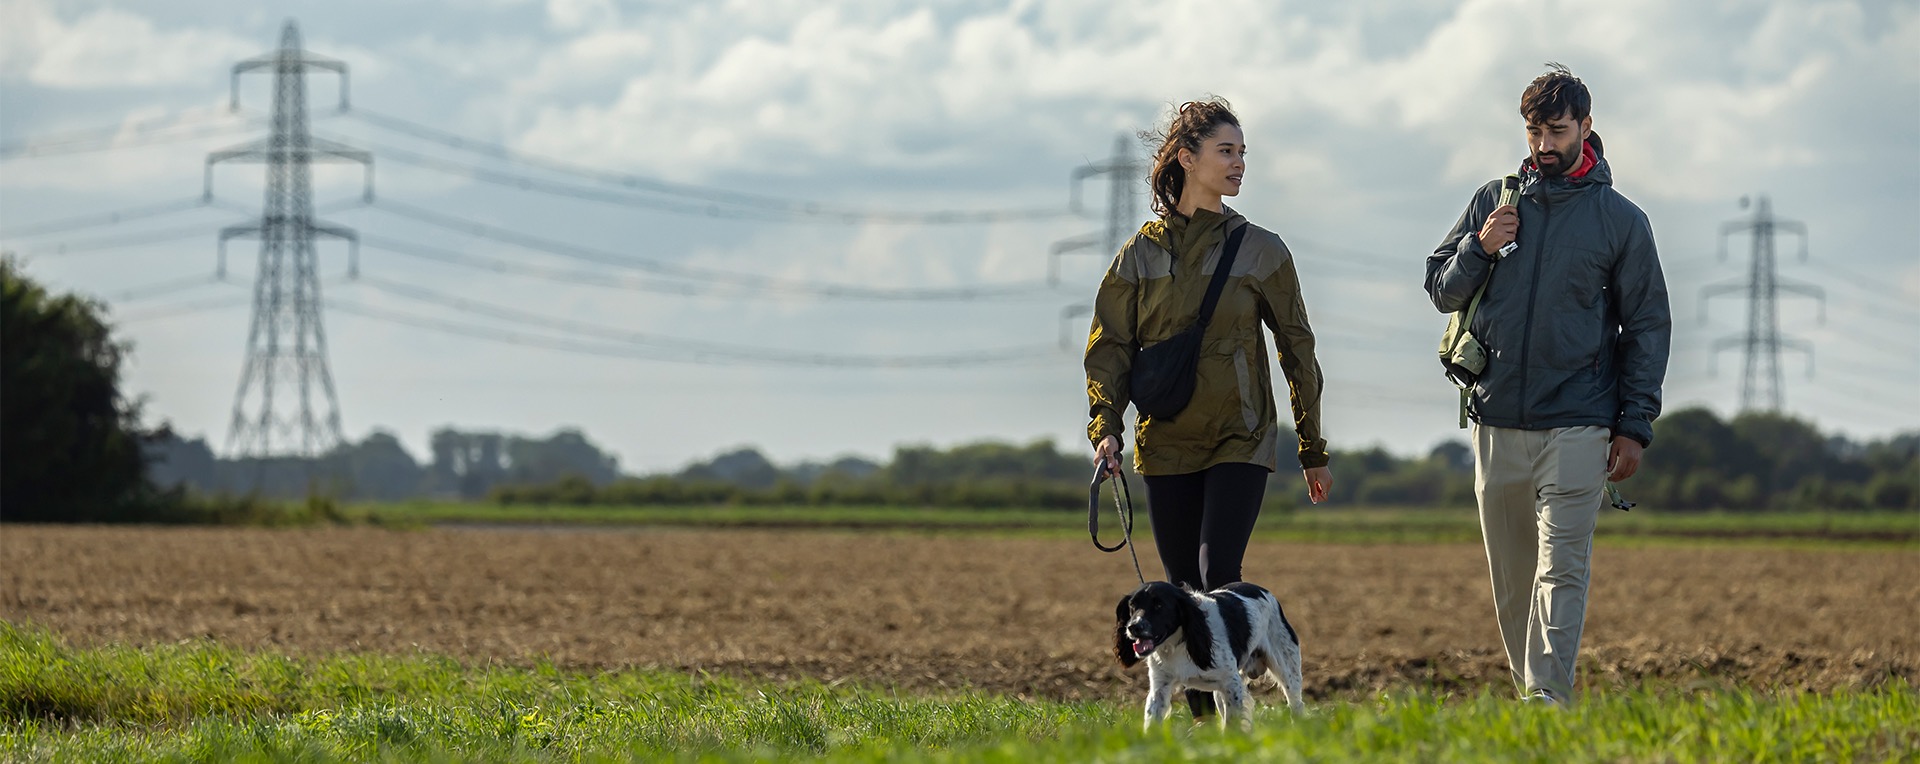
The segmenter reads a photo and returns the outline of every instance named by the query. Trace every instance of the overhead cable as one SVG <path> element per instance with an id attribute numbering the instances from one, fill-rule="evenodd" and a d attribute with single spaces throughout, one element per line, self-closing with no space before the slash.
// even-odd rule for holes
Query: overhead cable
<path id="1" fill-rule="evenodd" d="M 907 288 L 883 287 L 782 278 L 673 263 L 563 242 L 430 210 L 381 197 L 370 204 L 372 208 L 431 225 L 542 252 L 585 261 L 656 273 L 661 275 L 763 291 L 831 298 L 934 301 L 1016 297 L 1049 293 L 1052 289 L 1042 280 L 996 283 L 954 287 Z"/>
<path id="2" fill-rule="evenodd" d="M 618 172 L 526 153 L 494 142 L 473 139 L 386 114 L 355 106 L 348 115 L 371 125 L 454 148 L 552 172 L 575 176 L 628 190 L 702 200 L 706 205 L 593 194 L 587 198 L 688 214 L 780 220 L 815 220 L 834 223 L 875 223 L 951 225 L 1062 218 L 1075 215 L 1070 209 L 1021 207 L 1008 209 L 917 211 L 887 210 L 775 196 L 672 181 L 632 173 Z M 485 177 L 473 174 L 474 179 L 515 185 L 528 189 L 574 195 L 588 191 L 576 186 L 522 178 L 506 173 L 484 171 Z M 463 172 L 480 168 L 383 146 L 379 151 L 400 161 L 450 172 Z"/>
<path id="3" fill-rule="evenodd" d="M 398 297 L 499 320 L 613 342 L 643 350 L 659 360 L 732 364 L 850 368 L 947 368 L 1030 362 L 1057 358 L 1058 354 L 1051 346 L 1025 346 L 960 353 L 893 355 L 798 352 L 789 349 L 738 345 L 663 336 L 552 317 L 455 296 L 412 285 L 363 275 L 358 283 Z"/>
<path id="4" fill-rule="evenodd" d="M 114 211 L 62 219 L 36 225 L 0 230 L 0 239 L 21 238 L 119 224 L 125 222 L 176 213 L 211 206 L 214 201 L 202 195 L 191 198 L 140 206 Z"/>
<path id="5" fill-rule="evenodd" d="M 179 124 L 149 128 L 117 128 L 75 132 L 73 138 L 31 138 L 18 142 L 0 145 L 0 161 L 19 158 L 29 158 L 125 149 L 223 136 L 245 132 L 266 126 L 269 122 L 263 117 L 225 124 L 188 124 L 186 130 L 178 130 Z"/>

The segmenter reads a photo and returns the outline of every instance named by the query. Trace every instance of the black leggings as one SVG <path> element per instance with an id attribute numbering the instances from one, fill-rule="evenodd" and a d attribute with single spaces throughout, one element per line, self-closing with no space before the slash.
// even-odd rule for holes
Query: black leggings
<path id="1" fill-rule="evenodd" d="M 1144 477 L 1150 505 L 1150 521 L 1161 562 L 1170 582 L 1204 592 L 1241 580 L 1241 564 L 1262 503 L 1269 470 L 1259 465 L 1244 463 L 1222 463 L 1194 473 Z M 1216 713 L 1213 694 L 1189 689 L 1184 695 L 1196 720 Z"/>
<path id="2" fill-rule="evenodd" d="M 1169 581 L 1205 592 L 1241 580 L 1241 564 L 1263 500 L 1269 470 L 1260 465 L 1244 463 L 1221 463 L 1195 473 L 1144 477 L 1150 506 L 1150 521 L 1158 553 Z"/>

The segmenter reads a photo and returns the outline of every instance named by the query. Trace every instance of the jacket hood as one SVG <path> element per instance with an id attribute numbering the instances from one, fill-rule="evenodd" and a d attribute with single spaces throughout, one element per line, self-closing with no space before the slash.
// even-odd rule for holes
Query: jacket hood
<path id="1" fill-rule="evenodd" d="M 1205 248 L 1225 238 L 1224 232 L 1245 224 L 1246 219 L 1230 207 L 1223 204 L 1221 214 L 1199 209 L 1192 220 L 1209 228 L 1208 235 L 1203 238 Z M 1179 257 L 1182 253 L 1175 251 L 1173 226 L 1170 219 L 1179 213 L 1169 212 L 1167 217 L 1150 221 L 1142 225 L 1139 234 Z"/>
<path id="2" fill-rule="evenodd" d="M 1610 166 L 1605 157 L 1603 144 L 1598 132 L 1590 132 L 1583 149 L 1592 151 L 1595 161 L 1585 174 L 1579 177 L 1557 176 L 1549 177 L 1541 174 L 1530 156 L 1521 162 L 1518 173 L 1522 179 L 1522 194 L 1528 196 L 1547 195 L 1550 200 L 1557 201 L 1569 193 L 1581 190 L 1588 186 L 1612 186 Z"/>

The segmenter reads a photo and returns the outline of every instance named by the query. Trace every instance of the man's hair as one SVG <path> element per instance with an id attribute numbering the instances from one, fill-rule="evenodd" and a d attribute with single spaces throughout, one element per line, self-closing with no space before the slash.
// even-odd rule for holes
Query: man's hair
<path id="1" fill-rule="evenodd" d="M 1590 115 L 1591 98 L 1586 86 L 1563 65 L 1555 62 L 1547 62 L 1549 71 L 1534 79 L 1522 94 L 1519 111 L 1528 124 L 1542 124 L 1566 115 L 1578 122 Z"/>

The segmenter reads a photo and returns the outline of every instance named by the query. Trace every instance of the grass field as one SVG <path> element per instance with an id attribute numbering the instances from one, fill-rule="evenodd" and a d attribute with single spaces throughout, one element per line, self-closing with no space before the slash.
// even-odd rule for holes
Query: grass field
<path id="1" fill-rule="evenodd" d="M 356 656 L 314 659 L 241 652 L 202 642 L 148 648 L 72 649 L 44 632 L 0 625 L 0 759 L 15 761 L 297 760 L 304 761 L 469 760 L 503 761 L 824 759 L 828 760 L 1061 761 L 1153 761 L 1219 759 L 1278 761 L 1383 761 L 1591 760 L 1620 761 L 1912 761 L 1920 747 L 1920 696 L 1906 683 L 1831 694 L 1764 694 L 1723 686 L 1629 690 L 1595 695 L 1576 708 L 1559 712 L 1527 707 L 1494 695 L 1449 696 L 1398 691 L 1363 701 L 1317 704 L 1301 719 L 1268 707 L 1250 733 L 1173 725 L 1142 733 L 1132 703 L 1023 700 L 980 693 L 907 695 L 857 685 L 748 681 L 656 671 L 570 672 L 551 668 L 467 667 L 442 655 Z"/>
<path id="2" fill-rule="evenodd" d="M 1137 728 L 1145 675 L 1121 669 L 1110 654 L 1112 603 L 1134 584 L 1126 557 L 1088 550 L 1082 527 L 948 533 L 835 526 L 779 529 L 497 523 L 460 529 L 405 522 L 402 527 L 0 526 L 0 761 L 746 760 L 764 758 L 1124 761 L 1216 759 L 1283 760 L 1919 761 L 1920 554 L 1901 546 L 1817 541 L 1784 546 L 1674 540 L 1599 545 L 1580 676 L 1588 700 L 1569 713 L 1538 713 L 1513 701 L 1490 612 L 1484 558 L 1476 542 L 1305 544 L 1268 531 L 1248 548 L 1246 578 L 1275 589 L 1303 638 L 1309 717 L 1264 710 L 1253 733 Z M 1386 512 L 1334 519 L 1349 529 L 1396 521 Z M 1156 568 L 1151 538 L 1140 539 L 1149 573 Z"/>
<path id="3" fill-rule="evenodd" d="M 883 683 L 917 693 L 976 689 L 1058 700 L 1118 699 L 1139 693 L 1143 677 L 1121 670 L 1111 654 L 1113 603 L 1136 585 L 1127 555 L 1100 554 L 1076 534 L 942 534 L 835 530 L 658 528 L 182 528 L 9 526 L 0 535 L 0 619 L 38 625 L 83 645 L 151 645 L 206 638 L 234 648 L 309 655 L 426 650 L 460 660 L 591 669 L 655 668 L 768 678 Z M 1898 549 L 1615 544 L 1597 547 L 1581 668 L 1589 687 L 1715 681 L 1822 691 L 1868 687 L 1897 678 L 1920 682 L 1920 554 Z M 1350 701 L 1409 686 L 1435 692 L 1471 692 L 1506 682 L 1479 544 L 1311 544 L 1259 538 L 1248 548 L 1244 576 L 1276 591 L 1302 636 L 1310 699 Z M 1150 575 L 1158 568 L 1150 538 L 1139 552 Z"/>
<path id="4" fill-rule="evenodd" d="M 526 506 L 443 502 L 360 505 L 352 510 L 384 524 L 635 525 L 723 528 L 826 528 L 1004 532 L 1011 530 L 1044 534 L 1085 533 L 1085 511 L 884 507 L 742 506 L 660 507 Z M 1606 510 L 1596 534 L 1604 542 L 1680 540 L 1686 542 L 1822 543 L 1920 547 L 1920 512 L 1666 512 L 1642 507 L 1629 512 Z M 1422 509 L 1367 507 L 1327 507 L 1263 513 L 1256 532 L 1272 540 L 1354 543 L 1418 543 L 1479 541 L 1478 517 L 1472 508 Z M 1100 514 L 1104 538 L 1110 542 L 1120 534 L 1117 516 L 1109 503 Z M 1147 534 L 1145 512 L 1136 514 L 1140 534 Z"/>

